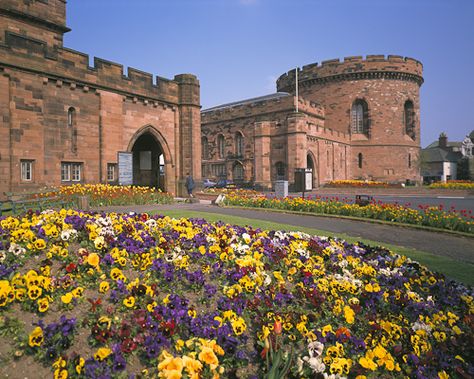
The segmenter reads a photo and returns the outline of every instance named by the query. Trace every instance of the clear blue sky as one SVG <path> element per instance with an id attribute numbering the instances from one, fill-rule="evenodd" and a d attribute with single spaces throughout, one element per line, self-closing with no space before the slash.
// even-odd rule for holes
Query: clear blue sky
<path id="1" fill-rule="evenodd" d="M 172 79 L 178 73 L 192 73 L 198 76 L 201 84 L 201 101 L 203 108 L 275 92 L 275 81 L 278 76 L 294 67 L 350 55 L 391 54 L 412 57 L 423 62 L 425 82 L 421 89 L 421 122 L 422 148 L 436 139 L 442 131 L 446 132 L 450 141 L 459 141 L 474 128 L 474 0 L 189 0 L 69 0 L 67 7 L 67 25 L 73 29 L 65 36 L 65 46 L 87 53 L 91 58 L 95 56 Z"/>

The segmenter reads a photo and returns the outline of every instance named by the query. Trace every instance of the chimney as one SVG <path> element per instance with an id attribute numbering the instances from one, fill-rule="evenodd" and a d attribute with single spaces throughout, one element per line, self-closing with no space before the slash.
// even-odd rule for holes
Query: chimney
<path id="1" fill-rule="evenodd" d="M 439 137 L 439 147 L 442 148 L 447 148 L 447 137 L 445 133 L 443 132 L 442 132 Z"/>

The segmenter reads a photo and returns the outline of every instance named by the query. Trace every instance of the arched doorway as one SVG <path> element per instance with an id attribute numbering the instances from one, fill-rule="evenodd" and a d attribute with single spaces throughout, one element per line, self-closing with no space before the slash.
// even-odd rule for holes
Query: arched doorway
<path id="1" fill-rule="evenodd" d="M 131 148 L 133 155 L 133 179 L 134 185 L 147 186 L 158 188 L 165 191 L 165 162 L 163 149 L 158 141 L 153 134 L 147 131 L 138 137 Z"/>
<path id="2" fill-rule="evenodd" d="M 232 174 L 233 178 L 232 178 L 234 182 L 243 182 L 244 178 L 244 168 L 241 162 L 237 161 L 234 165 L 232 170 Z"/>

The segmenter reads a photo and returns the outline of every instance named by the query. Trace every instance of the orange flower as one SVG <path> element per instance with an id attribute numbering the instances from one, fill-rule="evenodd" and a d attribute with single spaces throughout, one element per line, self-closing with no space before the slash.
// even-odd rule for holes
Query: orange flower
<path id="1" fill-rule="evenodd" d="M 95 267 L 96 267 L 99 265 L 100 259 L 99 255 L 96 253 L 90 253 L 87 257 L 87 263 L 92 266 Z"/>
<path id="2" fill-rule="evenodd" d="M 275 321 L 274 324 L 274 331 L 276 335 L 280 335 L 282 332 L 282 323 L 279 321 Z"/>
<path id="3" fill-rule="evenodd" d="M 342 335 L 344 340 L 350 338 L 351 334 L 349 330 L 350 329 L 348 329 L 344 327 L 341 327 L 336 330 L 336 338 L 338 338 L 339 339 Z"/>
<path id="4" fill-rule="evenodd" d="M 202 347 L 202 349 L 198 356 L 199 360 L 209 365 L 213 371 L 216 368 L 219 363 L 218 359 L 214 352 L 212 348 L 206 347 Z"/>

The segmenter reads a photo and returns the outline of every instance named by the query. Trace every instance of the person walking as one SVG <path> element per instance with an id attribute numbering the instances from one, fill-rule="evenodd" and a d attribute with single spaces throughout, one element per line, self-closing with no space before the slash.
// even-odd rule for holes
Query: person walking
<path id="1" fill-rule="evenodd" d="M 195 185 L 194 181 L 190 173 L 185 174 L 187 175 L 186 179 L 185 186 L 187 190 L 189 197 L 193 198 L 194 197 L 192 193 L 193 189 L 194 189 Z"/>

